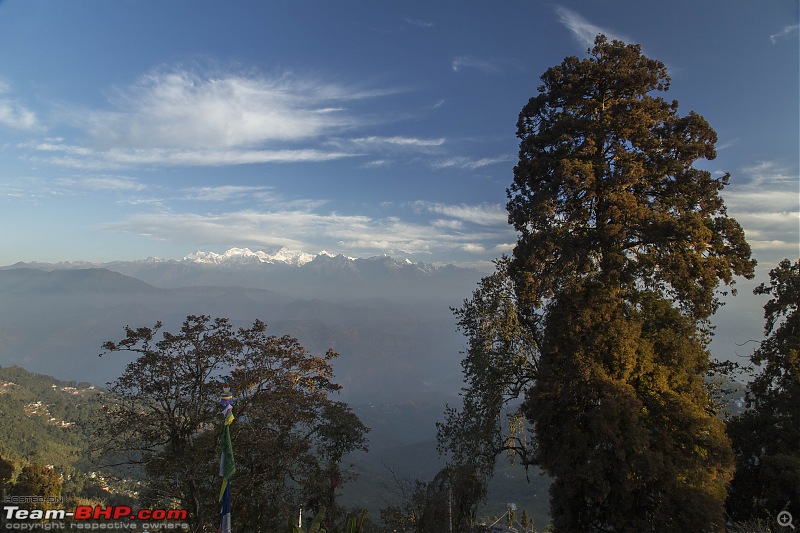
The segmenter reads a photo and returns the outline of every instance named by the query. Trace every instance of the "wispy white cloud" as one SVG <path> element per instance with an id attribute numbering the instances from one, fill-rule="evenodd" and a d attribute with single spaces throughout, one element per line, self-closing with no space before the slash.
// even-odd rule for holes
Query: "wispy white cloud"
<path id="1" fill-rule="evenodd" d="M 446 168 L 451 168 L 468 169 L 473 170 L 500 163 L 511 161 L 513 157 L 506 155 L 489 158 L 481 158 L 477 159 L 461 156 L 450 157 L 433 163 L 432 166 L 439 169 Z"/>
<path id="2" fill-rule="evenodd" d="M 559 21 L 568 28 L 581 43 L 588 47 L 594 46 L 594 41 L 596 36 L 601 33 L 612 39 L 627 41 L 627 39 L 618 35 L 611 30 L 596 25 L 588 21 L 579 14 L 562 6 L 556 6 L 556 11 Z"/>
<path id="3" fill-rule="evenodd" d="M 193 201 L 212 202 L 223 202 L 245 198 L 274 199 L 274 188 L 265 186 L 250 186 L 228 185 L 221 186 L 203 187 L 192 187 L 184 189 L 181 199 Z"/>
<path id="4" fill-rule="evenodd" d="M 797 174 L 789 169 L 771 161 L 763 161 L 753 165 L 742 168 L 742 173 L 748 180 L 744 186 L 747 190 L 762 191 L 765 189 L 770 190 L 788 190 L 792 189 L 797 190 L 798 182 L 798 178 Z"/>
<path id="5" fill-rule="evenodd" d="M 127 197 L 119 201 L 125 204 L 132 206 L 148 206 L 154 208 L 166 208 L 165 203 L 163 198 L 157 197 L 153 197 L 134 196 L 130 197 Z"/>
<path id="6" fill-rule="evenodd" d="M 477 254 L 482 254 L 486 252 L 486 249 L 482 246 L 478 244 L 472 243 L 467 243 L 461 246 L 463 251 L 470 253 Z"/>
<path id="7" fill-rule="evenodd" d="M 310 212 L 326 204 L 327 200 L 317 199 L 290 199 L 279 193 L 271 186 L 227 185 L 220 186 L 190 187 L 179 190 L 176 199 L 187 201 L 207 202 L 223 204 L 227 207 L 235 204 L 252 203 L 262 204 L 268 207 L 278 205 L 285 210 L 300 210 Z"/>
<path id="8" fill-rule="evenodd" d="M 38 130 L 41 126 L 38 116 L 32 111 L 9 95 L 10 91 L 10 85 L 0 81 L 0 124 L 11 128 L 28 131 Z"/>
<path id="9" fill-rule="evenodd" d="M 430 224 L 437 227 L 450 229 L 451 230 L 462 230 L 464 227 L 464 223 L 462 220 L 452 219 L 435 219 L 430 221 Z"/>
<path id="10" fill-rule="evenodd" d="M 38 178 L 19 178 L 17 179 L 6 179 L 0 180 L 0 198 L 12 198 L 16 200 L 36 201 L 39 194 L 37 189 L 41 189 L 38 185 Z"/>
<path id="11" fill-rule="evenodd" d="M 454 58 L 451 64 L 451 67 L 454 72 L 459 72 L 465 69 L 475 69 L 488 74 L 492 74 L 501 71 L 503 65 L 501 61 L 492 60 L 470 56 L 459 56 Z"/>
<path id="12" fill-rule="evenodd" d="M 130 87 L 117 89 L 111 103 L 115 109 L 108 111 L 95 110 L 86 114 L 84 126 L 98 143 L 139 148 L 209 149 L 253 146 L 265 143 L 304 140 L 355 126 L 360 120 L 340 104 L 375 96 L 380 93 L 284 74 L 272 77 L 224 73 L 217 75 L 197 73 L 179 69 L 152 72 L 144 76 Z"/>
<path id="13" fill-rule="evenodd" d="M 493 249 L 493 251 L 500 254 L 508 254 L 513 250 L 516 245 L 515 243 L 503 243 L 496 245 Z"/>
<path id="14" fill-rule="evenodd" d="M 352 132 L 388 119 L 372 117 L 348 107 L 364 100 L 393 94 L 403 89 L 370 89 L 287 74 L 272 76 L 235 73 L 207 73 L 175 68 L 158 70 L 141 77 L 133 86 L 115 89 L 107 109 L 73 109 L 62 112 L 62 121 L 85 132 L 88 141 L 80 143 L 54 138 L 18 146 L 33 151 L 31 159 L 83 170 L 115 169 L 145 166 L 218 166 L 275 163 L 320 162 L 393 150 L 430 150 L 443 145 L 446 139 L 408 136 L 356 136 Z M 0 113 L 2 109 L 2 95 L 0 91 Z"/>
<path id="15" fill-rule="evenodd" d="M 447 142 L 445 138 L 430 138 L 399 136 L 367 136 L 352 138 L 337 138 L 326 141 L 324 145 L 339 151 L 335 153 L 348 154 L 354 156 L 369 156 L 374 159 L 361 164 L 361 168 L 375 168 L 386 167 L 398 162 L 401 156 L 407 162 L 409 153 L 424 155 L 442 153 L 442 148 Z"/>
<path id="16" fill-rule="evenodd" d="M 393 163 L 385 159 L 377 159 L 379 160 L 374 160 L 367 162 L 362 165 L 363 168 L 380 168 L 389 166 Z"/>
<path id="17" fill-rule="evenodd" d="M 80 144 L 57 138 L 20 146 L 34 151 L 34 157 L 57 165 L 90 170 L 160 165 L 173 166 L 215 166 L 270 163 L 321 162 L 357 155 L 350 146 L 348 151 L 327 149 L 322 145 L 327 138 L 375 121 L 347 108 L 354 102 L 389 95 L 400 89 L 369 89 L 289 74 L 271 76 L 224 72 L 213 73 L 164 68 L 143 76 L 130 86 L 115 89 L 107 109 L 71 109 L 62 113 L 60 120 L 83 131 L 88 141 Z M 38 123 L 36 116 L 5 97 L 7 87 L 0 85 L 0 122 L 20 128 L 34 129 Z M 384 143 L 413 144 L 413 138 L 387 138 Z"/>
<path id="18" fill-rule="evenodd" d="M 155 194 L 156 187 L 148 185 L 136 178 L 103 174 L 95 175 L 87 173 L 79 177 L 63 177 L 49 178 L 29 176 L 12 179 L 0 180 L 0 197 L 5 196 L 15 197 L 36 204 L 42 201 L 50 201 L 55 199 L 69 202 L 71 198 L 100 198 L 108 202 L 121 202 L 131 204 L 135 202 L 146 202 L 141 196 L 145 190 Z M 163 198 L 146 203 L 153 205 L 162 203 Z"/>
<path id="19" fill-rule="evenodd" d="M 387 146 L 400 147 L 425 148 L 442 146 L 447 141 L 443 138 L 421 138 L 397 136 L 387 137 L 373 136 L 351 139 L 344 142 L 353 144 L 363 147 Z"/>
<path id="20" fill-rule="evenodd" d="M 417 201 L 414 205 L 419 209 L 447 216 L 455 219 L 480 225 L 492 226 L 495 225 L 503 226 L 507 225 L 507 213 L 505 209 L 502 205 L 489 203 L 474 205 L 463 204 L 457 205 L 446 204 L 423 201 Z"/>
<path id="21" fill-rule="evenodd" d="M 395 217 L 377 218 L 360 215 L 323 214 L 300 210 L 286 210 L 267 212 L 248 210 L 213 215 L 192 213 L 185 214 L 167 213 L 137 214 L 123 221 L 106 224 L 103 229 L 144 235 L 155 239 L 179 242 L 193 242 L 224 246 L 239 244 L 266 246 L 287 246 L 295 249 L 318 251 L 334 242 L 339 250 L 354 254 L 395 253 L 424 253 L 433 250 L 456 249 L 462 247 L 462 241 L 476 237 L 447 233 L 429 225 L 408 222 Z"/>
<path id="22" fill-rule="evenodd" d="M 431 28 L 436 25 L 432 22 L 420 19 L 405 17 L 403 20 L 408 24 L 414 26 L 422 28 Z"/>
<path id="23" fill-rule="evenodd" d="M 719 151 L 727 150 L 729 148 L 738 144 L 740 140 L 739 138 L 736 138 L 722 142 L 719 142 L 716 146 L 716 150 Z"/>
<path id="24" fill-rule="evenodd" d="M 155 165 L 176 166 L 218 166 L 266 163 L 287 163 L 328 161 L 352 156 L 357 154 L 311 148 L 303 149 L 250 149 L 246 148 L 212 149 L 137 148 L 112 147 L 106 149 L 72 145 L 54 142 L 44 142 L 20 145 L 46 155 L 47 161 L 57 165 L 81 169 L 100 169 Z"/>
<path id="25" fill-rule="evenodd" d="M 781 40 L 789 38 L 797 34 L 800 29 L 800 25 L 794 24 L 796 25 L 788 25 L 783 28 L 780 32 L 770 35 L 770 40 L 773 44 L 777 44 Z"/>
<path id="26" fill-rule="evenodd" d="M 137 179 L 123 177 L 103 176 L 97 177 L 67 178 L 61 178 L 54 181 L 59 185 L 97 191 L 139 191 L 143 190 L 147 187 Z"/>

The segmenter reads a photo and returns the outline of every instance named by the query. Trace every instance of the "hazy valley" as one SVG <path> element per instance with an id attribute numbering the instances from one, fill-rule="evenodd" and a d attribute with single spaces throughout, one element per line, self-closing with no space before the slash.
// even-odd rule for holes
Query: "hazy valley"
<path id="1" fill-rule="evenodd" d="M 150 326 L 160 319 L 168 330 L 177 326 L 190 313 L 230 318 L 235 325 L 247 326 L 255 319 L 265 320 L 272 334 L 296 336 L 311 352 L 320 353 L 331 347 L 341 354 L 334 364 L 335 381 L 342 385 L 341 399 L 347 401 L 370 429 L 370 453 L 351 456 L 352 469 L 360 475 L 358 481 L 344 487 L 343 504 L 367 508 L 377 517 L 377 509 L 400 497 L 397 480 L 430 479 L 445 462 L 436 452 L 435 427 L 446 403 L 457 404 L 462 380 L 460 363 L 464 340 L 456 328 L 451 309 L 468 297 L 482 273 L 472 270 L 395 261 L 387 256 L 358 260 L 324 254 L 299 262 L 288 259 L 267 261 L 244 249 L 212 257 L 198 254 L 180 261 L 148 260 L 97 265 L 84 263 L 18 264 L 0 269 L 0 366 L 17 365 L 31 372 L 102 386 L 118 377 L 131 358 L 117 353 L 98 358 L 103 341 L 122 339 L 124 326 Z M 487 512 L 502 514 L 509 492 L 526 484 L 524 469 L 502 466 L 492 486 Z M 537 490 L 526 489 L 528 507 L 538 518 L 547 515 L 547 480 L 531 473 Z M 49 428 L 50 433 L 70 428 Z"/>
<path id="2" fill-rule="evenodd" d="M 121 262 L 102 265 L 72 264 L 19 264 L 0 270 L 3 311 L 0 315 L 0 364 L 17 364 L 35 372 L 48 373 L 60 378 L 87 381 L 102 385 L 116 377 L 127 362 L 119 355 L 98 359 L 102 342 L 123 336 L 123 326 L 150 326 L 160 319 L 169 329 L 191 313 L 231 318 L 236 325 L 246 325 L 259 318 L 267 323 L 272 334 L 292 334 L 312 351 L 321 352 L 330 347 L 342 354 L 334 365 L 345 401 L 390 403 L 429 396 L 438 400 L 456 395 L 461 381 L 459 361 L 463 340 L 456 331 L 450 307 L 459 306 L 481 275 L 471 270 L 397 262 L 387 257 L 354 260 L 323 255 L 301 266 L 284 263 L 256 263 L 232 261 L 220 264 L 191 261 L 161 261 Z"/>

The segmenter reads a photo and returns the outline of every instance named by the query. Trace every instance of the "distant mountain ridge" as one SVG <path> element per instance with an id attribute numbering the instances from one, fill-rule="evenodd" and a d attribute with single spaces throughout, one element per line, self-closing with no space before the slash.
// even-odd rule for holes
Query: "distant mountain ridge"
<path id="1" fill-rule="evenodd" d="M 382 263 L 391 269 L 410 268 L 423 272 L 432 272 L 444 268 L 459 268 L 452 265 L 438 265 L 421 262 L 414 263 L 408 259 L 398 261 L 387 255 L 359 258 L 330 253 L 324 250 L 314 254 L 283 247 L 273 254 L 263 251 L 254 251 L 247 247 L 243 248 L 233 247 L 222 253 L 208 252 L 200 250 L 189 254 L 180 259 L 164 259 L 156 257 L 148 257 L 147 259 L 130 261 L 115 261 L 103 263 L 80 261 L 61 261 L 56 263 L 38 262 L 19 262 L 12 265 L 0 267 L 0 269 L 25 268 L 33 268 L 42 270 L 100 268 L 115 270 L 116 266 L 127 264 L 179 264 L 210 265 L 234 268 L 243 266 L 262 265 L 283 265 L 302 267 L 315 262 L 333 261 L 339 263 L 356 265 L 370 263 Z"/>
<path id="2" fill-rule="evenodd" d="M 56 270 L 42 270 L 31 268 L 17 268 L 5 270 L 0 278 L 0 291 L 15 294 L 26 293 L 51 294 L 55 292 L 94 293 L 106 291 L 112 287 L 116 293 L 125 293 L 123 292 L 142 294 L 152 293 L 158 290 L 146 282 L 106 269 L 93 267 L 89 268 Z"/>
<path id="3" fill-rule="evenodd" d="M 0 269 L 0 365 L 17 364 L 36 372 L 46 372 L 63 378 L 88 380 L 101 385 L 119 374 L 129 360 L 124 354 L 98 360 L 101 343 L 120 337 L 123 326 L 141 327 L 160 321 L 174 329 L 189 313 L 228 317 L 238 327 L 263 319 L 275 334 L 290 334 L 319 354 L 332 347 L 343 355 L 334 364 L 337 381 L 344 386 L 343 395 L 361 401 L 403 401 L 429 392 L 454 397 L 461 384 L 459 360 L 463 342 L 450 309 L 461 304 L 475 286 L 479 273 L 451 266 L 428 269 L 423 265 L 395 261 L 389 257 L 357 259 L 321 254 L 299 267 L 284 262 L 239 262 L 233 258 L 251 256 L 247 253 L 218 254 L 233 262 L 199 262 L 194 260 L 114 262 L 102 268 L 85 264 L 34 265 Z"/>
<path id="4" fill-rule="evenodd" d="M 365 258 L 356 258 L 322 252 L 314 255 L 299 251 L 283 248 L 272 254 L 247 248 L 232 248 L 223 253 L 198 251 L 177 260 L 151 257 L 143 260 L 94 263 L 81 261 L 50 263 L 32 262 L 0 267 L 0 271 L 27 269 L 49 272 L 103 269 L 125 275 L 159 288 L 170 289 L 186 287 L 237 287 L 269 290 L 295 298 L 318 299 L 340 302 L 379 298 L 419 306 L 436 305 L 446 310 L 461 303 L 471 292 L 483 273 L 473 269 L 411 261 L 407 259 L 398 261 L 388 255 Z"/>

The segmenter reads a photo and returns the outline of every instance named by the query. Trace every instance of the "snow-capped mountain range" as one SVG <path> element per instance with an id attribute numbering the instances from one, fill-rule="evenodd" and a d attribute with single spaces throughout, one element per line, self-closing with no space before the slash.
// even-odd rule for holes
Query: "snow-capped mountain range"
<path id="1" fill-rule="evenodd" d="M 221 254 L 210 252 L 198 251 L 185 256 L 181 261 L 197 263 L 220 265 L 229 265 L 263 263 L 273 264 L 278 263 L 283 263 L 295 266 L 302 266 L 313 261 L 318 256 L 336 257 L 324 250 L 315 255 L 300 251 L 282 248 L 274 254 L 270 254 L 263 251 L 253 251 L 248 248 L 239 248 L 233 247 Z"/>
<path id="2" fill-rule="evenodd" d="M 387 255 L 377 256 L 366 258 L 358 258 L 331 253 L 324 250 L 316 254 L 312 254 L 283 247 L 273 254 L 262 251 L 253 251 L 248 248 L 241 248 L 233 247 L 221 254 L 210 252 L 198 251 L 187 255 L 179 261 L 200 264 L 207 264 L 224 266 L 248 265 L 261 263 L 272 264 L 283 264 L 300 267 L 313 262 L 316 258 L 327 258 L 350 262 L 371 261 L 369 262 L 381 261 L 387 263 L 393 263 L 398 266 L 407 266 L 414 265 L 423 270 L 431 271 L 437 268 L 433 265 L 420 262 L 415 264 L 407 258 L 402 261 L 397 261 Z M 150 261 L 162 261 L 152 257 Z"/>
<path id="3" fill-rule="evenodd" d="M 273 254 L 263 251 L 254 251 L 249 248 L 233 247 L 222 253 L 208 252 L 199 250 L 189 254 L 180 259 L 166 259 L 155 257 L 133 261 L 114 261 L 103 263 L 80 261 L 61 261 L 56 263 L 22 262 L 6 266 L 0 266 L 0 269 L 21 268 L 25 267 L 46 270 L 97 268 L 108 268 L 116 271 L 120 265 L 176 265 L 180 264 L 187 265 L 229 267 L 242 267 L 264 265 L 303 267 L 318 260 L 329 263 L 336 263 L 340 265 L 350 264 L 379 263 L 393 270 L 399 268 L 412 266 L 418 271 L 433 272 L 446 265 L 435 265 L 421 262 L 415 263 L 407 259 L 398 261 L 387 255 L 361 258 L 333 254 L 324 250 L 316 254 L 290 249 L 283 247 Z"/>
<path id="4" fill-rule="evenodd" d="M 0 267 L 0 271 L 26 268 L 48 272 L 68 270 L 104 269 L 137 279 L 160 288 L 211 286 L 236 286 L 270 290 L 302 298 L 325 298 L 337 300 L 370 297 L 382 297 L 411 302 L 416 298 L 429 299 L 447 295 L 450 302 L 457 303 L 471 291 L 480 276 L 479 271 L 448 265 L 437 265 L 420 262 L 415 263 L 407 259 L 397 260 L 387 255 L 364 258 L 354 258 L 322 251 L 314 254 L 283 248 L 273 253 L 242 248 L 231 248 L 222 253 L 199 251 L 189 254 L 181 259 L 163 259 L 152 257 L 142 260 L 93 263 L 78 261 L 51 263 L 30 262 Z"/>

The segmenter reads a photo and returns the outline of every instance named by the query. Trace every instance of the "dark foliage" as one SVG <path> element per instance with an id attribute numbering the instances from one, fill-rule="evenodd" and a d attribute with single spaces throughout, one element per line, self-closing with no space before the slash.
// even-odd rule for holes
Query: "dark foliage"
<path id="1" fill-rule="evenodd" d="M 747 411 L 730 421 L 729 430 L 736 454 L 736 473 L 730 487 L 728 510 L 734 519 L 745 520 L 776 518 L 780 511 L 790 511 L 795 517 L 800 516 L 800 309 L 800 260 L 793 262 L 786 259 L 770 272 L 770 284 L 760 284 L 753 292 L 772 296 L 764 308 L 766 338 L 751 357 L 753 364 L 762 369 L 749 384 L 747 394 Z"/>
<path id="2" fill-rule="evenodd" d="M 353 450 L 366 448 L 366 429 L 346 404 L 330 399 L 340 389 L 332 380 L 331 360 L 338 355 L 331 351 L 320 357 L 311 355 L 293 337 L 268 335 L 265 324 L 257 320 L 251 327 L 234 330 L 227 319 L 189 315 L 177 334 L 166 332 L 156 341 L 161 323 L 152 328 L 126 328 L 126 337 L 118 342 L 104 343 L 105 352 L 132 351 L 139 356 L 109 388 L 113 396 L 100 432 L 106 456 L 126 463 L 142 465 L 147 473 L 147 488 L 143 493 L 144 504 L 161 507 L 176 504 L 188 509 L 194 531 L 216 530 L 219 487 L 219 435 L 222 422 L 218 405 L 222 375 L 230 376 L 231 391 L 236 399 L 234 411 L 237 418 L 231 428 L 237 471 L 231 482 L 237 504 L 234 522 L 254 529 L 276 530 L 301 506 L 310 510 L 328 507 L 330 520 L 338 520 L 335 502 L 336 491 L 349 477 L 340 467 L 341 457 Z"/>

